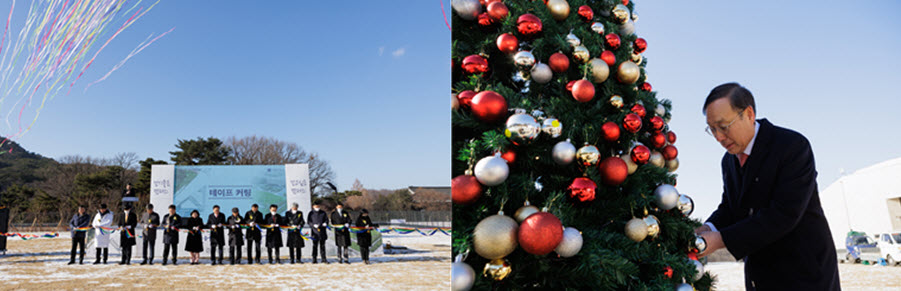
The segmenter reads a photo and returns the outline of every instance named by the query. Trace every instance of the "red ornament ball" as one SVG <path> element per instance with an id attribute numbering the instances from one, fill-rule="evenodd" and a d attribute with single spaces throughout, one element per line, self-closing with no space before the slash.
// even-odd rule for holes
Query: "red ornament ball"
<path id="1" fill-rule="evenodd" d="M 537 212 L 527 217 L 521 224 L 518 230 L 518 242 L 521 248 L 528 253 L 536 255 L 545 255 L 553 251 L 563 239 L 563 229 L 561 221 L 557 217 L 550 213 L 546 212 Z"/>
<path id="2" fill-rule="evenodd" d="M 512 54 L 518 50 L 518 39 L 514 35 L 507 33 L 499 35 L 496 42 L 497 46 L 500 51 L 508 54 Z M 494 3 L 499 3 L 498 1 Z"/>
<path id="3" fill-rule="evenodd" d="M 483 73 L 487 72 L 489 68 L 488 65 L 487 59 L 479 55 L 470 55 L 464 58 L 462 63 L 462 67 L 465 72 L 470 74 Z"/>
<path id="4" fill-rule="evenodd" d="M 540 19 L 536 16 L 532 14 L 527 13 L 520 16 L 517 20 L 517 30 L 523 35 L 528 37 L 532 37 L 536 35 L 542 31 L 542 23 Z"/>
<path id="5" fill-rule="evenodd" d="M 628 175 L 628 165 L 621 158 L 615 157 L 607 157 L 599 163 L 599 168 L 602 179 L 602 184 L 610 186 L 617 186 L 624 182 Z"/>
<path id="6" fill-rule="evenodd" d="M 662 117 L 658 116 L 655 116 L 650 119 L 650 121 L 652 128 L 655 132 L 659 132 L 662 131 L 665 126 L 665 123 Z"/>
<path id="7" fill-rule="evenodd" d="M 507 103 L 504 97 L 497 93 L 492 91 L 483 91 L 474 96 L 471 102 L 471 111 L 477 118 L 485 122 L 493 123 L 502 119 L 506 116 L 507 110 Z"/>
<path id="8" fill-rule="evenodd" d="M 667 140 L 670 144 L 674 144 L 676 141 L 676 134 L 673 132 L 671 131 L 667 133 Z"/>
<path id="9" fill-rule="evenodd" d="M 630 1 L 628 0 L 622 0 L 623 5 L 628 5 Z"/>
<path id="10" fill-rule="evenodd" d="M 570 186 L 567 189 L 570 191 L 568 196 L 580 202 L 589 202 L 594 200 L 595 198 L 597 186 L 595 182 L 588 178 L 584 177 L 580 177 L 574 179 Z"/>
<path id="11" fill-rule="evenodd" d="M 477 18 L 478 24 L 481 26 L 489 26 L 493 24 L 494 24 L 494 19 L 486 12 L 482 12 L 484 13 L 479 14 Z"/>
<path id="12" fill-rule="evenodd" d="M 610 33 L 605 36 L 606 42 L 609 47 L 615 50 L 616 49 L 620 47 L 621 41 L 620 37 L 616 34 L 614 33 Z"/>
<path id="13" fill-rule="evenodd" d="M 456 97 L 461 105 L 461 106 L 465 108 L 469 108 L 471 106 L 471 102 L 473 98 L 476 94 L 477 93 L 471 90 L 466 90 L 457 94 Z"/>
<path id="14" fill-rule="evenodd" d="M 482 191 L 482 186 L 478 181 L 476 177 L 471 175 L 461 175 L 452 179 L 452 199 L 453 203 L 465 205 L 472 204 L 480 198 Z"/>
<path id="15" fill-rule="evenodd" d="M 606 63 L 610 66 L 612 66 L 616 63 L 616 59 L 614 53 L 611 51 L 603 51 L 600 58 Z"/>
<path id="16" fill-rule="evenodd" d="M 633 133 L 637 132 L 641 129 L 642 123 L 641 119 L 638 115 L 634 113 L 630 113 L 625 116 L 623 122 L 623 127 L 628 131 Z"/>
<path id="17" fill-rule="evenodd" d="M 666 144 L 666 135 L 660 132 L 655 132 L 657 133 L 652 134 L 650 139 L 652 147 L 655 148 L 661 148 L 665 146 Z"/>
<path id="18" fill-rule="evenodd" d="M 594 97 L 595 93 L 595 89 L 593 84 L 587 80 L 583 79 L 576 81 L 573 85 L 572 90 L 572 94 L 574 98 L 578 101 L 583 103 L 591 101 Z"/>
<path id="19" fill-rule="evenodd" d="M 643 91 L 647 91 L 648 92 L 652 91 L 652 87 L 650 83 L 645 82 L 641 84 L 639 89 Z"/>
<path id="20" fill-rule="evenodd" d="M 569 82 L 568 82 L 566 86 L 566 90 L 572 92 L 572 89 L 576 81 L 574 80 Z"/>
<path id="21" fill-rule="evenodd" d="M 552 71 L 559 73 L 564 72 L 568 69 L 570 62 L 567 56 L 563 54 L 558 52 L 553 54 L 549 57 L 549 65 Z"/>
<path id="22" fill-rule="evenodd" d="M 647 43 L 645 39 L 641 38 L 637 38 L 633 43 L 633 50 L 638 53 L 642 53 L 646 50 L 647 46 Z"/>
<path id="23" fill-rule="evenodd" d="M 619 139 L 620 135 L 620 126 L 613 122 L 609 121 L 602 125 L 602 134 L 604 139 L 609 142 L 613 142 Z"/>
<path id="24" fill-rule="evenodd" d="M 495 20 L 502 20 L 508 16 L 509 12 L 508 8 L 504 3 L 500 1 L 492 2 L 487 6 L 487 12 L 490 17 Z"/>
<path id="25" fill-rule="evenodd" d="M 504 152 L 500 157 L 507 161 L 507 164 L 511 164 L 515 162 L 516 156 L 516 152 L 512 149 L 508 149 L 508 150 Z"/>
<path id="26" fill-rule="evenodd" d="M 664 268 L 664 274 L 668 279 L 671 278 L 672 278 L 673 272 L 674 272 L 672 267 L 668 266 Z"/>
<path id="27" fill-rule="evenodd" d="M 578 9 L 577 13 L 583 21 L 588 22 L 593 18 L 593 12 L 591 8 L 587 5 L 583 5 L 578 8 Z"/>
<path id="28" fill-rule="evenodd" d="M 663 148 L 663 152 L 662 153 L 664 157 L 665 160 L 672 160 L 676 158 L 678 154 L 678 151 L 676 147 L 672 145 L 667 145 L 667 146 Z"/>
<path id="29" fill-rule="evenodd" d="M 639 116 L 640 118 L 644 118 L 646 115 L 646 110 L 644 106 L 640 104 L 635 104 L 631 109 L 631 111 Z"/>
<path id="30" fill-rule="evenodd" d="M 650 152 L 649 148 L 643 145 L 636 145 L 631 151 L 630 155 L 633 162 L 637 164 L 642 165 L 646 164 L 649 160 L 650 156 Z"/>

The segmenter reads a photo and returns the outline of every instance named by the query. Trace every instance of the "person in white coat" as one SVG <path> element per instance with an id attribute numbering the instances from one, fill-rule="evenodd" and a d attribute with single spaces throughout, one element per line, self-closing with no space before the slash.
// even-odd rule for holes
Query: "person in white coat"
<path id="1" fill-rule="evenodd" d="M 92 226 L 94 227 L 95 235 L 96 259 L 94 264 L 100 264 L 101 260 L 101 250 L 103 257 L 102 263 L 107 264 L 108 253 L 108 249 L 110 238 L 110 231 L 102 230 L 101 227 L 105 227 L 109 228 L 113 220 L 113 214 L 107 208 L 107 204 L 101 204 L 100 209 L 93 219 Z"/>

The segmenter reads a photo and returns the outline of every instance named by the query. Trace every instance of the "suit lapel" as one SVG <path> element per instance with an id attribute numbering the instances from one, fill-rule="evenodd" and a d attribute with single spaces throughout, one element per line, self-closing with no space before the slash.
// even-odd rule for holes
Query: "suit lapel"
<path id="1" fill-rule="evenodd" d="M 767 156 L 769 152 L 773 128 L 773 126 L 767 119 L 761 119 L 757 121 L 760 125 L 759 131 L 755 140 L 751 153 L 748 157 L 743 171 L 743 175 L 739 177 L 742 181 L 739 199 L 739 203 L 743 202 L 747 192 L 752 184 L 756 182 L 760 168 Z M 735 165 L 738 166 L 737 158 L 735 158 Z"/>

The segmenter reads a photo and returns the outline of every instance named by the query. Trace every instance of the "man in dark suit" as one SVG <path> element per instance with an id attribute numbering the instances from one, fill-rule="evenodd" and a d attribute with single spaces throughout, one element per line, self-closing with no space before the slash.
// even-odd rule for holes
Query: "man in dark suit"
<path id="1" fill-rule="evenodd" d="M 228 241 L 229 245 L 230 261 L 231 265 L 238 264 L 240 265 L 241 252 L 241 248 L 243 244 L 243 236 L 241 228 L 241 224 L 245 224 L 239 213 L 239 209 L 235 206 L 232 210 L 232 216 L 229 217 L 227 221 L 229 229 Z"/>
<path id="2" fill-rule="evenodd" d="M 79 206 L 78 213 L 73 216 L 69 223 L 69 225 L 72 230 L 72 247 L 70 260 L 68 264 L 75 264 L 76 251 L 77 247 L 80 247 L 79 260 L 79 264 L 83 264 L 83 261 L 85 253 L 85 244 L 86 230 L 82 229 L 82 231 L 76 228 L 84 228 L 89 226 L 91 221 L 91 216 L 87 214 L 84 206 Z"/>
<path id="3" fill-rule="evenodd" d="M 156 228 L 160 226 L 160 218 L 158 214 L 152 210 L 154 206 L 151 204 L 147 204 L 146 211 L 142 216 L 141 221 L 143 225 L 143 260 L 140 265 L 148 264 L 152 265 L 156 235 L 157 231 Z"/>
<path id="4" fill-rule="evenodd" d="M 276 204 L 272 204 L 270 207 L 270 213 L 265 215 L 265 222 L 268 226 L 266 236 L 267 251 L 269 260 L 269 264 L 273 264 L 273 249 L 275 253 L 275 264 L 281 264 L 280 259 L 280 249 L 283 245 L 280 226 L 283 222 L 282 216 L 278 214 L 277 209 L 278 209 Z"/>
<path id="5" fill-rule="evenodd" d="M 122 256 L 119 265 L 130 265 L 130 263 L 132 248 L 136 243 L 134 228 L 136 228 L 138 220 L 137 215 L 132 210 L 131 205 L 126 205 L 124 208 L 124 212 L 120 215 L 119 220 L 120 244 L 121 252 Z"/>
<path id="6" fill-rule="evenodd" d="M 298 210 L 298 203 L 292 203 L 292 209 L 288 211 L 284 215 L 285 223 L 294 228 L 287 231 L 287 244 L 289 251 L 291 264 L 295 264 L 295 252 L 296 254 L 296 261 L 302 264 L 301 255 L 301 250 L 304 246 L 304 242 L 301 236 L 301 230 L 304 225 L 304 220 L 302 212 Z"/>
<path id="7" fill-rule="evenodd" d="M 164 215 L 163 220 L 164 233 L 163 240 L 164 245 L 163 256 L 163 265 L 167 265 L 170 246 L 172 249 L 172 261 L 173 265 L 177 265 L 177 254 L 179 238 L 179 229 L 183 223 L 181 217 L 176 212 L 176 206 L 171 204 L 168 208 L 168 214 Z"/>
<path id="8" fill-rule="evenodd" d="M 351 243 L 350 238 L 349 228 L 352 221 L 350 214 L 343 210 L 343 205 L 339 202 L 336 206 L 336 210 L 331 213 L 330 220 L 334 227 L 335 243 L 337 247 L 337 255 L 340 263 L 344 263 L 349 264 L 349 256 L 348 249 Z"/>
<path id="9" fill-rule="evenodd" d="M 246 233 L 247 247 L 247 258 L 248 264 L 253 264 L 253 255 L 252 250 L 255 249 L 256 253 L 255 261 L 257 264 L 261 264 L 260 260 L 261 256 L 261 244 L 262 237 L 260 225 L 264 223 L 264 215 L 257 209 L 259 208 L 257 204 L 253 204 L 250 211 L 246 212 L 244 219 L 250 228 L 248 228 Z M 255 248 L 251 247 L 256 243 Z"/>
<path id="10" fill-rule="evenodd" d="M 325 242 L 327 239 L 327 226 L 329 222 L 327 214 L 322 210 L 319 201 L 313 205 L 313 209 L 308 213 L 308 223 L 311 228 L 311 238 L 313 242 L 312 256 L 314 265 L 318 263 L 317 258 L 317 252 L 321 253 L 322 262 L 326 264 L 330 263 L 326 260 Z"/>
<path id="11" fill-rule="evenodd" d="M 704 225 L 695 230 L 707 241 L 707 249 L 701 256 L 707 255 L 720 248 L 726 248 L 733 257 L 745 261 L 746 290 L 840 290 L 835 246 L 818 197 L 814 157 L 809 141 L 799 133 L 775 126 L 766 119 L 755 120 L 756 108 L 750 91 L 736 83 L 727 83 L 714 88 L 707 97 L 704 108 L 708 126 L 707 130 L 727 151 L 721 162 L 724 187 L 722 201 Z"/>
<path id="12" fill-rule="evenodd" d="M 225 229 L 222 227 L 227 224 L 227 219 L 223 213 L 220 213 L 220 207 L 217 205 L 213 205 L 213 212 L 208 217 L 207 224 L 207 228 L 210 229 L 210 254 L 212 265 L 216 265 L 217 262 L 216 252 L 218 248 L 218 264 L 222 265 L 223 255 L 223 250 L 225 242 Z"/>

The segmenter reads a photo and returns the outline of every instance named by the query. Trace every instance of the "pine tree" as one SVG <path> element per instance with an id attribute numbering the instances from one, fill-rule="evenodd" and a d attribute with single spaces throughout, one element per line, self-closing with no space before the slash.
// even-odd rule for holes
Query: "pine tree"
<path id="1" fill-rule="evenodd" d="M 648 60 L 641 55 L 647 43 L 634 34 L 635 3 L 627 0 L 595 0 L 499 1 L 454 0 L 453 7 L 452 79 L 454 110 L 452 114 L 453 234 L 453 254 L 475 271 L 474 290 L 494 289 L 503 290 L 531 289 L 550 290 L 671 290 L 685 282 L 700 290 L 710 290 L 714 279 L 706 273 L 699 279 L 697 264 L 689 258 L 697 249 L 694 229 L 702 223 L 687 217 L 693 207 L 687 195 L 673 195 L 678 164 L 674 133 L 667 127 L 671 106 L 670 100 L 658 100 L 644 73 Z M 487 218 L 508 221 L 494 216 L 500 211 L 515 222 L 515 249 L 504 251 L 509 246 L 502 243 L 509 231 L 495 224 L 475 236 L 476 227 Z M 580 231 L 582 243 L 576 254 L 558 254 L 573 250 L 572 245 L 560 246 L 555 241 L 562 233 L 555 229 L 554 218 L 563 226 Z M 627 223 L 634 218 L 638 229 L 654 229 L 652 216 L 656 216 L 659 233 L 641 239 L 639 230 L 632 239 L 626 234 Z M 664 190 L 660 202 L 654 192 L 660 186 Z M 570 229 L 564 242 L 571 243 L 575 236 Z M 503 258 L 486 258 L 477 248 L 493 255 Z M 506 164 L 491 158 L 500 153 Z M 562 248 L 548 252 L 548 245 Z M 453 281 L 459 279 L 455 264 Z M 479 240 L 490 236 L 497 240 Z"/>

